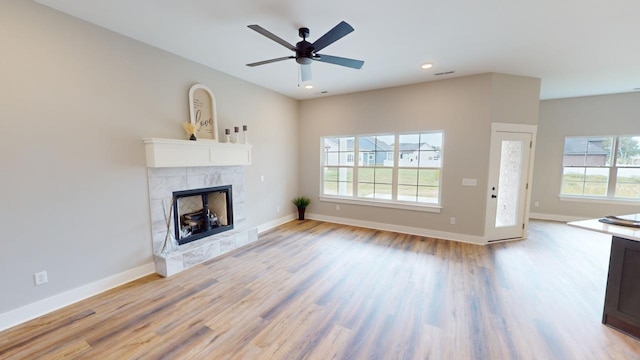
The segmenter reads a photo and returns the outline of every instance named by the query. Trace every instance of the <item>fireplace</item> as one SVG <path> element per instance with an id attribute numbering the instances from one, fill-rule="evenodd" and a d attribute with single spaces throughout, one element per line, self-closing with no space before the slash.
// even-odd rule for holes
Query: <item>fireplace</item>
<path id="1" fill-rule="evenodd" d="M 175 239 L 181 245 L 209 236 L 233 229 L 234 225 L 233 219 L 232 186 L 227 184 L 226 186 L 221 186 L 173 192 L 173 206 Z"/>
<path id="2" fill-rule="evenodd" d="M 162 276 L 167 277 L 222 255 L 258 240 L 257 227 L 248 227 L 246 215 L 244 166 L 197 166 L 195 167 L 149 167 L 148 172 L 152 243 L 156 272 Z M 180 222 L 181 215 L 204 211 L 202 192 L 224 193 L 205 197 L 209 214 L 216 217 L 221 226 L 217 227 L 213 218 L 209 224 L 213 224 L 210 232 L 193 234 L 188 238 L 181 238 L 181 233 L 174 230 Z M 182 244 L 166 254 L 162 252 L 167 239 L 167 230 Z M 171 208 L 171 224 L 168 230 L 166 217 L 169 213 Z M 224 200 L 226 204 L 219 208 L 215 199 Z M 198 227 L 204 228 L 206 224 L 199 222 Z M 191 221 L 203 221 L 197 217 Z M 184 207 L 189 203 L 196 203 L 191 205 Z"/>

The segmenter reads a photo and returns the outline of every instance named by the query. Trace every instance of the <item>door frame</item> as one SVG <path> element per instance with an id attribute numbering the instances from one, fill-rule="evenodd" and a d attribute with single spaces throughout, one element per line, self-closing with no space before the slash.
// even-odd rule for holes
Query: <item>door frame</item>
<path id="1" fill-rule="evenodd" d="M 490 197 L 492 193 L 490 181 L 493 173 L 499 170 L 501 164 L 491 161 L 491 144 L 493 143 L 494 135 L 499 132 L 524 133 L 531 135 L 531 149 L 529 157 L 529 164 L 528 169 L 522 169 L 527 172 L 526 179 L 528 186 L 525 192 L 523 220 L 524 227 L 522 233 L 522 238 L 528 237 L 528 228 L 531 198 L 534 161 L 537 129 L 537 125 L 502 123 L 491 123 L 491 133 L 489 155 L 489 170 L 487 174 L 487 182 L 485 210 L 485 222 L 484 237 L 487 243 L 505 240 L 514 240 L 512 239 L 496 239 L 490 238 L 486 230 L 493 226 L 491 222 L 493 218 L 489 213 L 490 201 Z"/>

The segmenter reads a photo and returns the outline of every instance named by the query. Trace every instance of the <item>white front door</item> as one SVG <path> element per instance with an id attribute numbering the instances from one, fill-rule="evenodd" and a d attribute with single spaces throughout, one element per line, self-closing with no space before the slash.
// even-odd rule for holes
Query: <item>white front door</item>
<path id="1" fill-rule="evenodd" d="M 493 131 L 491 139 L 487 209 L 487 220 L 485 226 L 485 236 L 488 241 L 523 238 L 527 222 L 528 186 L 533 136 L 532 132 Z"/>

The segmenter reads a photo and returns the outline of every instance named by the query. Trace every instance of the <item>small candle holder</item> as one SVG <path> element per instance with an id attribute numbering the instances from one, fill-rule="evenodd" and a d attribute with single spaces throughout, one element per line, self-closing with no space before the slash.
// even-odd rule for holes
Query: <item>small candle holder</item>
<path id="1" fill-rule="evenodd" d="M 244 144 L 248 144 L 247 134 L 248 130 L 248 129 L 247 125 L 243 125 L 243 132 L 242 143 Z"/>
<path id="2" fill-rule="evenodd" d="M 239 141 L 239 127 L 235 126 L 237 127 L 234 127 L 234 133 L 232 139 L 231 137 L 231 142 L 234 143 L 238 143 Z"/>
<path id="3" fill-rule="evenodd" d="M 225 129 L 225 131 L 226 143 L 230 143 L 231 142 L 230 129 Z"/>

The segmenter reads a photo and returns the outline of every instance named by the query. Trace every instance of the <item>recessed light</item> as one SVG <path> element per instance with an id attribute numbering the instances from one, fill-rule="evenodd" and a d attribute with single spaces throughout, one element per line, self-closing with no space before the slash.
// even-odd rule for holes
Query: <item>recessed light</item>
<path id="1" fill-rule="evenodd" d="M 433 65 L 432 63 L 425 63 L 421 65 L 421 68 L 424 69 L 428 69 L 434 66 Z"/>
<path id="2" fill-rule="evenodd" d="M 313 89 L 313 85 L 311 84 L 307 84 L 303 87 L 305 87 L 305 89 Z"/>

